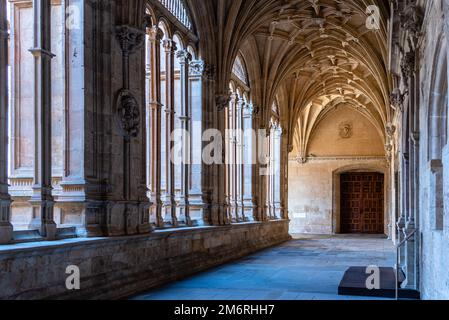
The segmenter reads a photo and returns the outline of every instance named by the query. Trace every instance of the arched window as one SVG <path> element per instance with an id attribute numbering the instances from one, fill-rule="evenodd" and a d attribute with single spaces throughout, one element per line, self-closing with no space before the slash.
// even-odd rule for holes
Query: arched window
<path id="1" fill-rule="evenodd" d="M 153 19 L 153 26 L 148 28 L 146 51 L 148 64 L 147 71 L 147 139 L 148 143 L 147 150 L 147 178 L 150 191 L 149 195 L 152 205 L 150 212 L 150 221 L 156 228 L 170 228 L 200 225 L 204 224 L 202 212 L 199 216 L 195 210 L 191 215 L 191 198 L 202 195 L 191 195 L 192 186 L 199 183 L 198 192 L 201 192 L 201 179 L 193 184 L 192 163 L 192 137 L 196 145 L 201 144 L 201 135 L 192 135 L 192 86 L 190 72 L 192 57 L 186 48 L 185 43 L 189 43 L 189 35 L 185 34 L 174 25 L 168 17 L 162 16 L 159 21 Z M 181 7 L 176 7 L 174 1 L 162 2 L 178 18 L 183 18 L 178 14 Z"/>
<path id="2" fill-rule="evenodd" d="M 228 218 L 233 223 L 245 222 L 254 220 L 256 207 L 252 189 L 253 181 L 253 166 L 255 150 L 255 134 L 253 131 L 253 113 L 254 109 L 250 101 L 250 89 L 248 85 L 248 78 L 243 58 L 240 54 L 236 59 L 233 68 L 232 80 L 229 86 L 230 92 L 230 100 L 229 105 L 226 111 L 226 152 L 226 196 L 228 208 Z"/>

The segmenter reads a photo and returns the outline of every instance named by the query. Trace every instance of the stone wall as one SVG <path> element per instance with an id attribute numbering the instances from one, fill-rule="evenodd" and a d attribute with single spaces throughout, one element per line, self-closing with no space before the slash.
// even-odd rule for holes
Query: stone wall
<path id="1" fill-rule="evenodd" d="M 388 169 L 385 159 L 373 157 L 364 159 L 350 158 L 325 158 L 310 160 L 306 164 L 301 164 L 292 159 L 289 165 L 289 216 L 291 220 L 290 227 L 290 232 L 293 234 L 305 233 L 314 234 L 333 234 L 339 232 L 339 208 L 338 193 L 339 187 L 338 178 L 341 173 L 353 171 L 370 172 L 380 172 L 386 175 L 385 187 L 388 191 Z M 389 222 L 387 213 L 385 214 L 386 220 L 385 224 L 386 233 Z M 388 203 L 386 200 L 386 212 L 388 212 Z"/>
<path id="2" fill-rule="evenodd" d="M 187 276 L 241 257 L 262 249 L 290 240 L 288 233 L 288 221 L 280 220 L 266 223 L 251 223 L 220 227 L 212 227 L 157 231 L 150 235 L 118 238 L 84 239 L 74 239 L 56 242 L 47 242 L 31 244 L 22 244 L 0 247 L 0 299 L 112 299 L 123 298 L 171 281 L 175 281 Z M 67 276 L 65 272 L 68 265 L 79 266 L 81 274 L 81 291 L 68 291 L 65 286 Z"/>
<path id="3" fill-rule="evenodd" d="M 420 57 L 420 106 L 419 110 L 420 130 L 419 148 L 420 152 L 419 163 L 419 220 L 418 225 L 421 235 L 419 241 L 421 248 L 419 271 L 420 287 L 423 299 L 449 299 L 449 254 L 448 250 L 449 236 L 449 199 L 448 195 L 449 185 L 449 176 L 447 168 L 449 161 L 449 146 L 447 142 L 447 82 L 448 76 L 447 63 L 448 55 L 445 28 L 444 13 L 447 18 L 447 6 L 445 10 L 442 0 L 422 3 L 426 8 L 423 26 L 423 32 L 426 36 L 422 43 Z"/>
<path id="4" fill-rule="evenodd" d="M 290 229 L 291 233 L 331 234 L 339 233 L 339 175 L 348 171 L 376 172 L 385 173 L 385 184 L 387 193 L 389 181 L 389 173 L 381 134 L 371 122 L 362 114 L 344 105 L 337 108 L 321 121 L 313 133 L 307 146 L 306 159 L 295 158 L 297 154 L 301 156 L 300 146 L 296 143 L 289 162 L 289 214 L 291 221 Z M 385 203 L 386 231 L 389 223 L 388 214 L 388 202 Z"/>

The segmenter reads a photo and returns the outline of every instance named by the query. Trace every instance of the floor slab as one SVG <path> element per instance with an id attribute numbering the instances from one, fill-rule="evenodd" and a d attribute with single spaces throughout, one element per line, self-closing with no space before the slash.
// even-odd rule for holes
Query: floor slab
<path id="1" fill-rule="evenodd" d="M 284 244 L 252 255 L 235 262 L 218 267 L 194 276 L 136 296 L 133 300 L 364 300 L 373 298 L 338 296 L 338 287 L 346 270 L 352 266 L 365 266 L 374 265 L 380 267 L 392 267 L 395 262 L 394 246 L 392 242 L 384 237 L 356 235 L 326 236 L 295 235 L 294 239 Z"/>

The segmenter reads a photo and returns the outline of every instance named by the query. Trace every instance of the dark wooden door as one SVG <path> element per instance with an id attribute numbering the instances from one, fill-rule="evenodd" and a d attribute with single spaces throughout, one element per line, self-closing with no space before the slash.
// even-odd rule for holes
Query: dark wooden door
<path id="1" fill-rule="evenodd" d="M 377 173 L 349 173 L 341 175 L 341 233 L 371 234 L 384 234 L 384 175 Z"/>

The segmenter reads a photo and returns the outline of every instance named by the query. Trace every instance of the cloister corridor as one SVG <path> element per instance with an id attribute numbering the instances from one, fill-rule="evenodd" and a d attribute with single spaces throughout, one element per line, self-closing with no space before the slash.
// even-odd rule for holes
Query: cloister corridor
<path id="1" fill-rule="evenodd" d="M 338 296 L 338 286 L 343 276 L 348 267 L 375 265 L 381 267 L 391 267 L 395 262 L 395 256 L 393 243 L 382 236 L 360 235 L 341 235 L 333 236 L 305 235 L 295 235 L 292 240 L 278 246 L 264 250 L 242 259 L 198 274 L 189 278 L 143 293 L 131 298 L 137 300 L 289 300 L 373 300 L 373 298 L 350 296 Z"/>
<path id="2" fill-rule="evenodd" d="M 373 300 L 372 296 L 402 299 L 449 300 L 449 0 L 0 0 L 0 300 L 143 300 L 147 301 L 176 300 Z M 369 276 L 368 269 L 378 270 Z"/>

